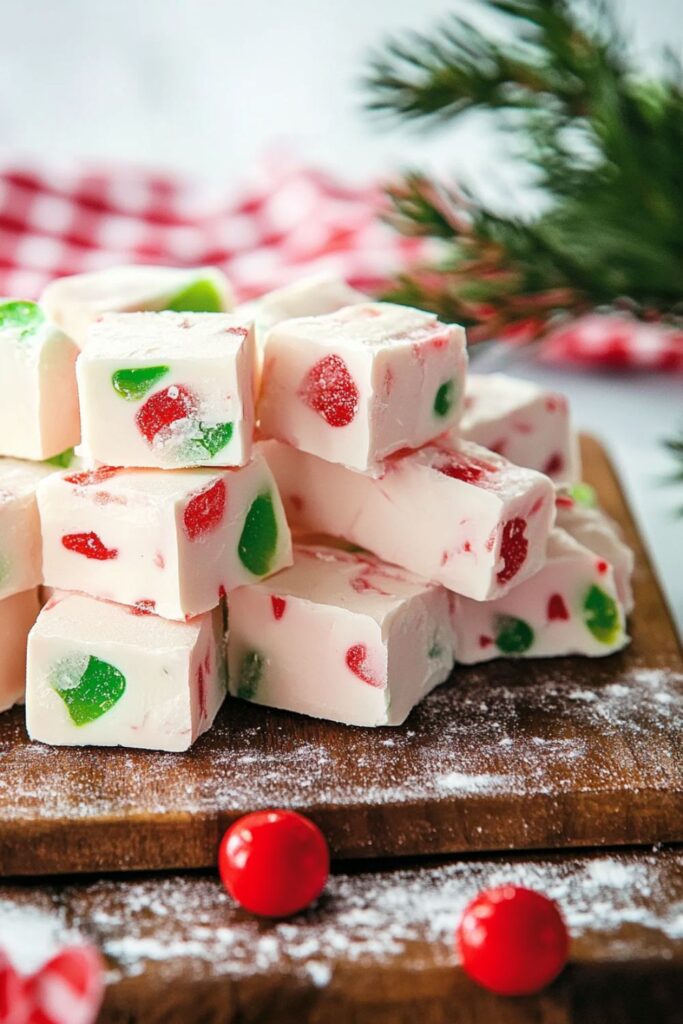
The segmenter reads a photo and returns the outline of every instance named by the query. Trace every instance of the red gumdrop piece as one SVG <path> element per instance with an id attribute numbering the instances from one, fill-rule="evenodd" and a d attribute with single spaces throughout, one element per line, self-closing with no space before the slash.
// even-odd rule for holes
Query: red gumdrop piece
<path id="1" fill-rule="evenodd" d="M 118 555 L 118 548 L 107 548 L 98 535 L 93 531 L 80 533 L 70 534 L 62 536 L 62 544 L 66 549 L 92 560 L 98 560 L 102 561 L 116 559 Z"/>
<path id="2" fill-rule="evenodd" d="M 360 643 L 349 648 L 346 653 L 345 658 L 347 667 L 360 679 L 364 682 L 372 686 L 379 687 L 383 685 L 372 673 L 367 663 L 368 650 L 366 644 Z"/>
<path id="3" fill-rule="evenodd" d="M 526 527 L 526 522 L 523 518 L 517 517 L 504 523 L 500 554 L 504 564 L 502 569 L 497 573 L 498 582 L 502 584 L 509 582 L 517 573 L 526 559 L 528 551 L 528 541 L 525 535 Z"/>
<path id="4" fill-rule="evenodd" d="M 454 479 L 469 483 L 475 483 L 479 481 L 487 474 L 496 472 L 497 467 L 489 463 L 479 460 L 474 459 L 466 460 L 454 461 L 443 464 L 445 465 L 435 467 L 438 471 L 447 476 Z"/>
<path id="5" fill-rule="evenodd" d="M 569 944 L 567 929 L 556 904 L 542 894 L 523 887 L 507 885 L 480 893 L 466 908 L 456 931 L 456 944 L 465 972 L 477 983 L 499 995 L 510 996 L 529 995 L 538 992 L 554 980 L 566 964 Z"/>
<path id="6" fill-rule="evenodd" d="M 551 595 L 548 601 L 547 614 L 548 621 L 562 620 L 566 622 L 570 617 L 568 609 L 562 595 L 556 593 Z"/>
<path id="7" fill-rule="evenodd" d="M 204 673 L 204 667 L 200 664 L 197 670 L 197 678 L 198 700 L 199 705 L 200 719 L 205 719 L 207 715 L 206 693 L 206 689 Z"/>
<path id="8" fill-rule="evenodd" d="M 604 574 L 608 571 L 609 566 L 607 562 L 603 560 L 599 560 L 596 564 L 596 568 L 599 574 Z"/>
<path id="9" fill-rule="evenodd" d="M 154 393 L 138 411 L 135 418 L 138 428 L 150 445 L 158 433 L 164 428 L 179 420 L 190 417 L 196 414 L 198 406 L 197 398 L 190 390 L 181 385 L 173 385 Z"/>
<path id="10" fill-rule="evenodd" d="M 332 427 L 344 427 L 352 422 L 357 412 L 359 401 L 358 389 L 344 361 L 337 355 L 332 354 L 321 359 L 310 369 L 304 380 L 300 393 L 304 401 Z"/>
<path id="11" fill-rule="evenodd" d="M 236 902 L 252 913 L 269 917 L 286 917 L 305 908 L 320 895 L 329 874 L 329 850 L 325 839 L 316 825 L 307 818 L 293 811 L 272 810 L 250 813 L 237 820 L 224 835 L 219 848 L 218 867 L 225 888 Z"/>
<path id="12" fill-rule="evenodd" d="M 101 483 L 109 479 L 120 471 L 119 468 L 110 466 L 102 466 L 95 469 L 72 474 L 64 477 L 65 482 L 78 486 L 87 486 Z"/>
<path id="13" fill-rule="evenodd" d="M 188 502 L 183 513 L 183 523 L 188 537 L 192 541 L 217 528 L 223 518 L 227 500 L 227 490 L 223 480 L 219 479 L 206 489 L 193 496 Z"/>
<path id="14" fill-rule="evenodd" d="M 279 620 L 283 617 L 286 607 L 286 600 L 283 598 L 278 596 L 272 595 L 271 598 L 272 611 L 275 619 Z"/>
<path id="15" fill-rule="evenodd" d="M 543 474 L 551 476 L 560 473 L 564 468 L 564 460 L 561 454 L 555 451 L 548 459 L 543 469 Z"/>

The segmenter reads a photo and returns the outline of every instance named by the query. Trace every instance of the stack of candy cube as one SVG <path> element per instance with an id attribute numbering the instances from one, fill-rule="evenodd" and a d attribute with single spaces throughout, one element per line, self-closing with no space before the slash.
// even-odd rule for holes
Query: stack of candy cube
<path id="1" fill-rule="evenodd" d="M 632 558 L 612 522 L 583 501 L 577 448 L 564 398 L 510 377 L 468 375 L 465 333 L 422 311 L 372 301 L 337 280 L 308 279 L 234 310 L 229 284 L 218 271 L 129 266 L 58 280 L 48 287 L 39 303 L 0 299 L 0 365 L 5 403 L 0 410 L 0 710 L 25 698 L 28 734 L 43 743 L 119 745 L 183 751 L 211 726 L 226 695 L 362 727 L 401 724 L 421 697 L 451 676 L 454 666 L 505 656 L 602 655 L 625 645 Z"/>

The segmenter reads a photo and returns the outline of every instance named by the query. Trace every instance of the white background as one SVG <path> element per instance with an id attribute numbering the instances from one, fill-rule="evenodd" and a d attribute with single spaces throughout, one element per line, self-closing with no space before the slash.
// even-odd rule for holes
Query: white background
<path id="1" fill-rule="evenodd" d="M 387 131 L 362 113 L 360 83 L 368 52 L 388 34 L 406 27 L 429 29 L 440 15 L 465 4 L 433 0 L 102 0 L 0 0 L 0 156 L 122 160 L 175 168 L 230 186 L 247 179 L 262 153 L 276 143 L 286 143 L 293 152 L 318 161 L 355 180 L 385 170 L 417 165 L 455 172 L 495 201 L 510 197 L 509 184 L 518 180 L 499 140 L 478 119 L 435 136 L 403 129 Z M 683 520 L 674 517 L 675 504 L 683 504 L 683 487 L 669 490 L 660 482 L 670 465 L 658 442 L 683 422 L 683 380 L 654 376 L 608 376 L 543 369 L 523 357 L 515 371 L 565 389 L 574 403 L 578 424 L 605 438 L 616 458 L 679 621 L 683 624 Z M 644 64 L 654 65 L 662 43 L 683 52 L 683 0 L 613 0 L 633 49 Z M 528 201 L 513 191 L 514 203 Z"/>

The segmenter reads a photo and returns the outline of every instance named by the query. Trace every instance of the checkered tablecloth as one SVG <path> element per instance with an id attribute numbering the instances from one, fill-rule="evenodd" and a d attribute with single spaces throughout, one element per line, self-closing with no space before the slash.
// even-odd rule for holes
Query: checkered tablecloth
<path id="1" fill-rule="evenodd" d="M 270 158 L 239 194 L 173 176 L 134 168 L 49 167 L 25 164 L 0 167 L 0 295 L 35 298 L 52 278 L 124 263 L 145 263 L 190 266 L 213 264 L 226 271 L 240 300 L 249 299 L 307 274 L 321 272 L 340 276 L 362 291 L 379 292 L 396 273 L 428 255 L 428 242 L 399 235 L 380 219 L 385 203 L 379 186 L 349 187 L 325 172 L 283 159 Z M 590 316 L 552 333 L 541 350 L 547 359 L 594 365 L 683 370 L 683 333 L 621 318 Z"/>

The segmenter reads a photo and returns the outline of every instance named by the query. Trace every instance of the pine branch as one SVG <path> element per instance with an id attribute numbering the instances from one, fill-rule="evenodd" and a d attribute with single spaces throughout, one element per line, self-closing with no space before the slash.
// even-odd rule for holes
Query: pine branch
<path id="1" fill-rule="evenodd" d="M 418 270 L 397 282 L 392 298 L 426 305 L 444 314 L 457 312 L 483 336 L 536 314 L 539 331 L 554 312 L 574 312 L 627 299 L 631 309 L 675 318 L 683 312 L 683 75 L 680 64 L 670 54 L 659 80 L 639 80 L 621 35 L 606 4 L 593 0 L 579 18 L 576 5 L 565 0 L 481 0 L 481 7 L 506 19 L 512 31 L 503 43 L 454 15 L 431 37 L 413 34 L 404 41 L 391 40 L 373 61 L 367 81 L 369 108 L 377 114 L 435 127 L 474 109 L 489 111 L 505 127 L 511 122 L 501 114 L 514 111 L 514 132 L 547 200 L 546 212 L 530 222 L 495 215 L 473 196 L 446 192 L 415 173 L 389 191 L 393 221 L 401 232 L 437 238 L 446 243 L 443 264 Z"/>

